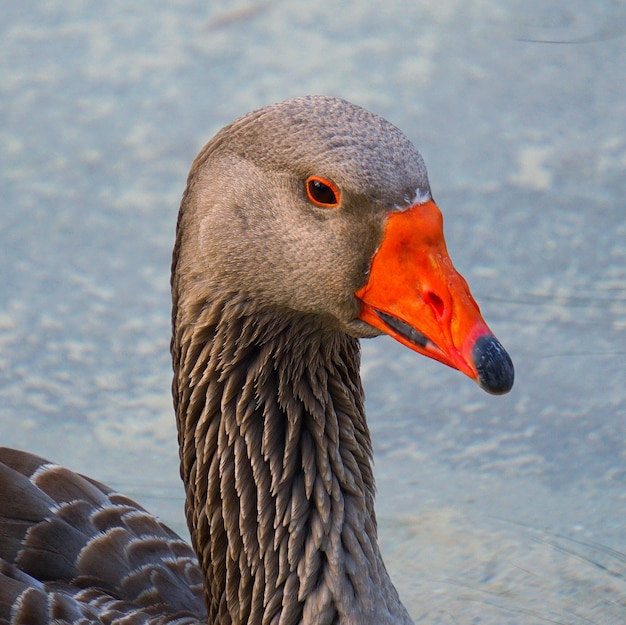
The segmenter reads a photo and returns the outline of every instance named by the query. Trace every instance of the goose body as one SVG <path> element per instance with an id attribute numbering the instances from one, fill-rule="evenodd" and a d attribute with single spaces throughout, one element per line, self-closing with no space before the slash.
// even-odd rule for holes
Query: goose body
<path id="1" fill-rule="evenodd" d="M 389 122 L 344 100 L 319 96 L 293 99 L 246 114 L 218 133 L 194 160 L 181 205 L 172 267 L 173 391 L 191 547 L 131 500 L 98 483 L 22 451 L 0 450 L 0 624 L 77 623 L 190 623 L 268 625 L 376 625 L 412 623 L 386 571 L 377 543 L 371 451 L 359 373 L 359 339 L 385 332 L 416 351 L 463 371 L 491 393 L 508 392 L 513 382 L 512 362 L 485 324 L 464 280 L 453 268 L 445 248 L 440 213 L 433 201 L 423 160 L 408 139 Z"/>

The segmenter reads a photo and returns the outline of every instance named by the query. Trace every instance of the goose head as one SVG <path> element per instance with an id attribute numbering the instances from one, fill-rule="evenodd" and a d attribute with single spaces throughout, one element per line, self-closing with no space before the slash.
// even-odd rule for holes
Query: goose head
<path id="1" fill-rule="evenodd" d="M 218 293 L 254 303 L 257 310 L 284 310 L 286 314 L 311 315 L 322 327 L 360 338 L 388 334 L 411 349 L 462 371 L 490 393 L 505 393 L 512 387 L 514 375 L 511 359 L 486 325 L 463 277 L 455 270 L 446 248 L 441 213 L 433 199 L 423 158 L 405 135 L 391 123 L 364 109 L 337 98 L 313 96 L 292 99 L 246 114 L 219 132 L 202 150 L 192 166 L 179 217 L 173 276 L 175 325 L 193 324 L 193 314 Z"/>

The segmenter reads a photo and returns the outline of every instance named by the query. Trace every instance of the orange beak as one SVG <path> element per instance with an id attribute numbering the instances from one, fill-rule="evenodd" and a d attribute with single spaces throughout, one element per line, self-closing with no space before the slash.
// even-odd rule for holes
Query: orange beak
<path id="1" fill-rule="evenodd" d="M 359 318 L 414 350 L 459 370 L 478 382 L 480 386 L 490 393 L 499 394 L 508 392 L 513 385 L 514 371 L 510 357 L 488 328 L 464 278 L 454 268 L 445 245 L 441 212 L 432 200 L 422 204 L 417 204 L 404 211 L 392 213 L 388 219 L 383 240 L 372 261 L 368 282 L 354 294 L 362 301 Z"/>

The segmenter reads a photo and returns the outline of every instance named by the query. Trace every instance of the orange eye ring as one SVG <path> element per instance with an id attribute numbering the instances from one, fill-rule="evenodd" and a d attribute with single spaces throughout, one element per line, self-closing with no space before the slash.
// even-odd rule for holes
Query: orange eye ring
<path id="1" fill-rule="evenodd" d="M 310 201 L 317 206 L 325 208 L 335 208 L 339 206 L 340 202 L 340 193 L 336 185 L 327 179 L 317 176 L 310 176 L 306 181 L 306 189 L 307 195 Z"/>

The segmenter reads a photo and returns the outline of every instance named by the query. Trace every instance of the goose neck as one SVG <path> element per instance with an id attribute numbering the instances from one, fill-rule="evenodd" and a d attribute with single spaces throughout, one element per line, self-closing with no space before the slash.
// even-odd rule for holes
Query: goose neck
<path id="1" fill-rule="evenodd" d="M 187 493 L 186 512 L 192 540 L 204 572 L 210 623 L 338 624 L 411 622 L 386 572 L 377 544 L 370 438 L 363 408 L 363 395 L 359 375 L 359 347 L 357 339 L 323 329 L 315 318 L 275 312 L 247 314 L 245 305 L 229 303 L 203 308 L 194 323 L 176 325 L 172 347 L 175 368 L 174 395 L 178 421 L 182 476 Z"/>

